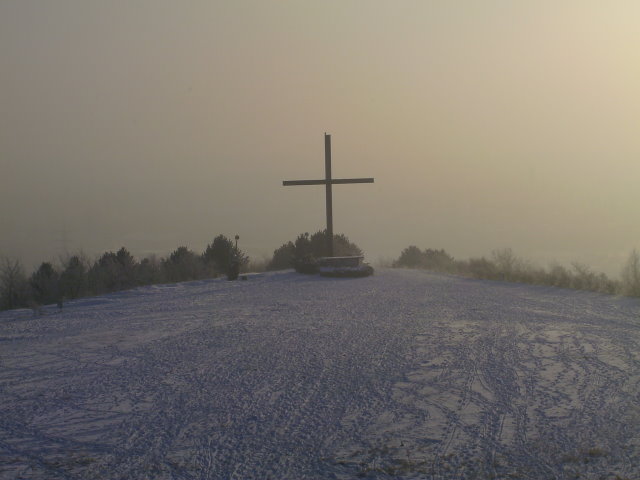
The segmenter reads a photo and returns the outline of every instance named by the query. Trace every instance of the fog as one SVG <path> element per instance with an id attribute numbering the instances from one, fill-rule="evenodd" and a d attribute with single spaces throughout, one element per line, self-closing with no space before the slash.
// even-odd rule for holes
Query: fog
<path id="1" fill-rule="evenodd" d="M 334 228 L 362 247 L 370 261 L 394 258 L 408 245 L 445 249 L 457 259 L 488 254 L 495 248 L 511 247 L 517 254 L 538 263 L 579 261 L 616 275 L 630 251 L 640 245 L 640 223 L 638 219 L 640 164 L 640 3 L 633 1 L 402 1 L 303 2 L 281 1 L 176 2 L 164 1 L 112 2 L 7 0 L 0 3 L 0 254 L 20 258 L 29 266 L 81 248 L 89 256 L 126 246 L 134 255 L 167 254 L 181 244 L 201 252 L 215 235 L 240 236 L 239 246 L 254 257 L 270 256 L 273 250 L 299 233 L 324 229 L 324 188 L 316 186 L 282 187 L 282 180 L 320 178 L 324 175 L 323 133 L 332 134 L 333 177 L 376 177 L 373 185 L 338 185 L 333 188 Z"/>

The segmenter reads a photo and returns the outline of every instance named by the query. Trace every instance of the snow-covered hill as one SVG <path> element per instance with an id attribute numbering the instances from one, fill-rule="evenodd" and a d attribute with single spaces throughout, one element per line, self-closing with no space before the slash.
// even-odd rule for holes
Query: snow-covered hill
<path id="1" fill-rule="evenodd" d="M 550 288 L 477 281 L 412 271 L 387 271 L 362 279 L 332 279 L 285 273 L 254 275 L 244 282 L 217 280 L 151 287 L 69 303 L 61 313 L 51 306 L 38 318 L 30 311 L 0 313 L 0 478 L 50 479 L 287 479 L 346 478 L 507 479 L 640 478 L 640 301 Z"/>

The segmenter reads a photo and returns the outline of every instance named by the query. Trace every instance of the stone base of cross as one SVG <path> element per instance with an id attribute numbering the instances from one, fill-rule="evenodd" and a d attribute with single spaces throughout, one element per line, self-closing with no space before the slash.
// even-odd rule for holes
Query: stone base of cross
<path id="1" fill-rule="evenodd" d="M 334 256 L 333 241 L 333 225 L 332 202 L 332 185 L 337 184 L 373 183 L 375 178 L 359 178 L 333 179 L 331 173 L 331 136 L 325 133 L 325 178 L 316 180 L 297 180 L 283 181 L 283 186 L 314 185 L 325 185 L 326 197 L 326 219 L 327 225 L 326 229 L 327 237 L 327 246 L 330 257 Z"/>

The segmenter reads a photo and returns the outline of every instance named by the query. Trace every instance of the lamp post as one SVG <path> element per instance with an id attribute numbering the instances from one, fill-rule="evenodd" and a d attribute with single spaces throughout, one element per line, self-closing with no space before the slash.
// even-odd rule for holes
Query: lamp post
<path id="1" fill-rule="evenodd" d="M 239 235 L 235 235 L 235 247 L 233 252 L 231 256 L 229 268 L 227 274 L 227 280 L 237 280 L 238 276 L 239 276 L 240 262 L 237 245 L 239 239 Z"/>

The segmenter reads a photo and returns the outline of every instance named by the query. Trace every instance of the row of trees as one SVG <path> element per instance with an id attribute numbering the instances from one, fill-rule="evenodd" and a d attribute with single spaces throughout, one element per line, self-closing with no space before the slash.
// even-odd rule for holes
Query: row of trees
<path id="1" fill-rule="evenodd" d="M 56 303 L 60 306 L 64 300 L 128 289 L 136 286 L 210 278 L 229 273 L 234 263 L 242 268 L 248 263 L 247 255 L 235 247 L 232 241 L 223 235 L 219 235 L 208 245 L 203 253 L 199 254 L 183 246 L 179 247 L 166 258 L 148 257 L 138 261 L 124 247 L 116 252 L 106 252 L 93 261 L 82 255 L 73 255 L 63 260 L 58 267 L 45 261 L 28 277 L 19 261 L 5 258 L 0 261 L 0 309 L 10 309 L 24 307 L 34 308 L 38 306 Z"/>
<path id="2" fill-rule="evenodd" d="M 219 235 L 208 245 L 203 253 L 199 254 L 182 245 L 165 258 L 151 256 L 137 261 L 124 246 L 116 252 L 106 252 L 93 261 L 82 254 L 72 255 L 62 260 L 58 266 L 45 261 L 28 277 L 20 261 L 6 258 L 0 259 L 0 310 L 51 304 L 56 303 L 60 305 L 65 300 L 129 289 L 138 286 L 170 282 L 177 282 L 215 277 L 229 272 L 234 262 L 244 269 L 249 261 L 248 256 L 234 245 L 231 240 L 223 235 Z M 297 260 L 327 256 L 326 230 L 312 234 L 304 233 L 275 250 L 271 259 L 258 268 L 264 270 L 276 270 L 292 268 Z M 342 234 L 334 234 L 334 254 L 338 256 L 362 255 L 361 249 Z"/>
<path id="3" fill-rule="evenodd" d="M 234 246 L 233 242 L 223 235 L 217 235 L 201 255 L 181 245 L 166 258 L 151 256 L 138 261 L 124 247 L 116 252 L 106 252 L 93 261 L 82 255 L 70 256 L 57 265 L 45 261 L 28 277 L 20 261 L 7 258 L 0 258 L 0 310 L 58 303 L 61 307 L 63 300 L 117 291 L 144 285 L 212 278 L 229 272 L 233 264 L 245 269 L 249 261 L 248 256 Z M 640 255 L 634 250 L 630 255 L 619 280 L 614 280 L 579 263 L 573 263 L 569 269 L 556 263 L 546 269 L 537 267 L 515 255 L 511 249 L 494 250 L 490 257 L 471 258 L 467 260 L 456 260 L 444 250 L 423 249 L 410 245 L 402 251 L 398 259 L 393 262 L 392 267 L 416 268 L 486 279 L 518 282 L 595 291 L 606 293 L 640 297 Z M 319 231 L 313 234 L 305 233 L 275 249 L 272 258 L 261 268 L 269 270 L 291 269 L 298 261 L 327 256 L 326 231 Z M 334 234 L 334 252 L 335 256 L 362 255 L 361 249 L 342 234 Z"/>
<path id="4" fill-rule="evenodd" d="M 640 297 L 640 256 L 636 250 L 631 253 L 623 269 L 620 280 L 612 280 L 604 274 L 592 271 L 588 266 L 575 262 L 568 268 L 555 263 L 546 268 L 540 268 L 516 256 L 510 248 L 494 250 L 489 258 L 483 257 L 464 260 L 456 260 L 444 250 L 420 249 L 415 246 L 409 246 L 402 251 L 398 259 L 393 262 L 393 267 L 416 268 L 468 276 L 476 278 L 544 285 L 593 291 L 610 294 L 617 294 Z"/>

